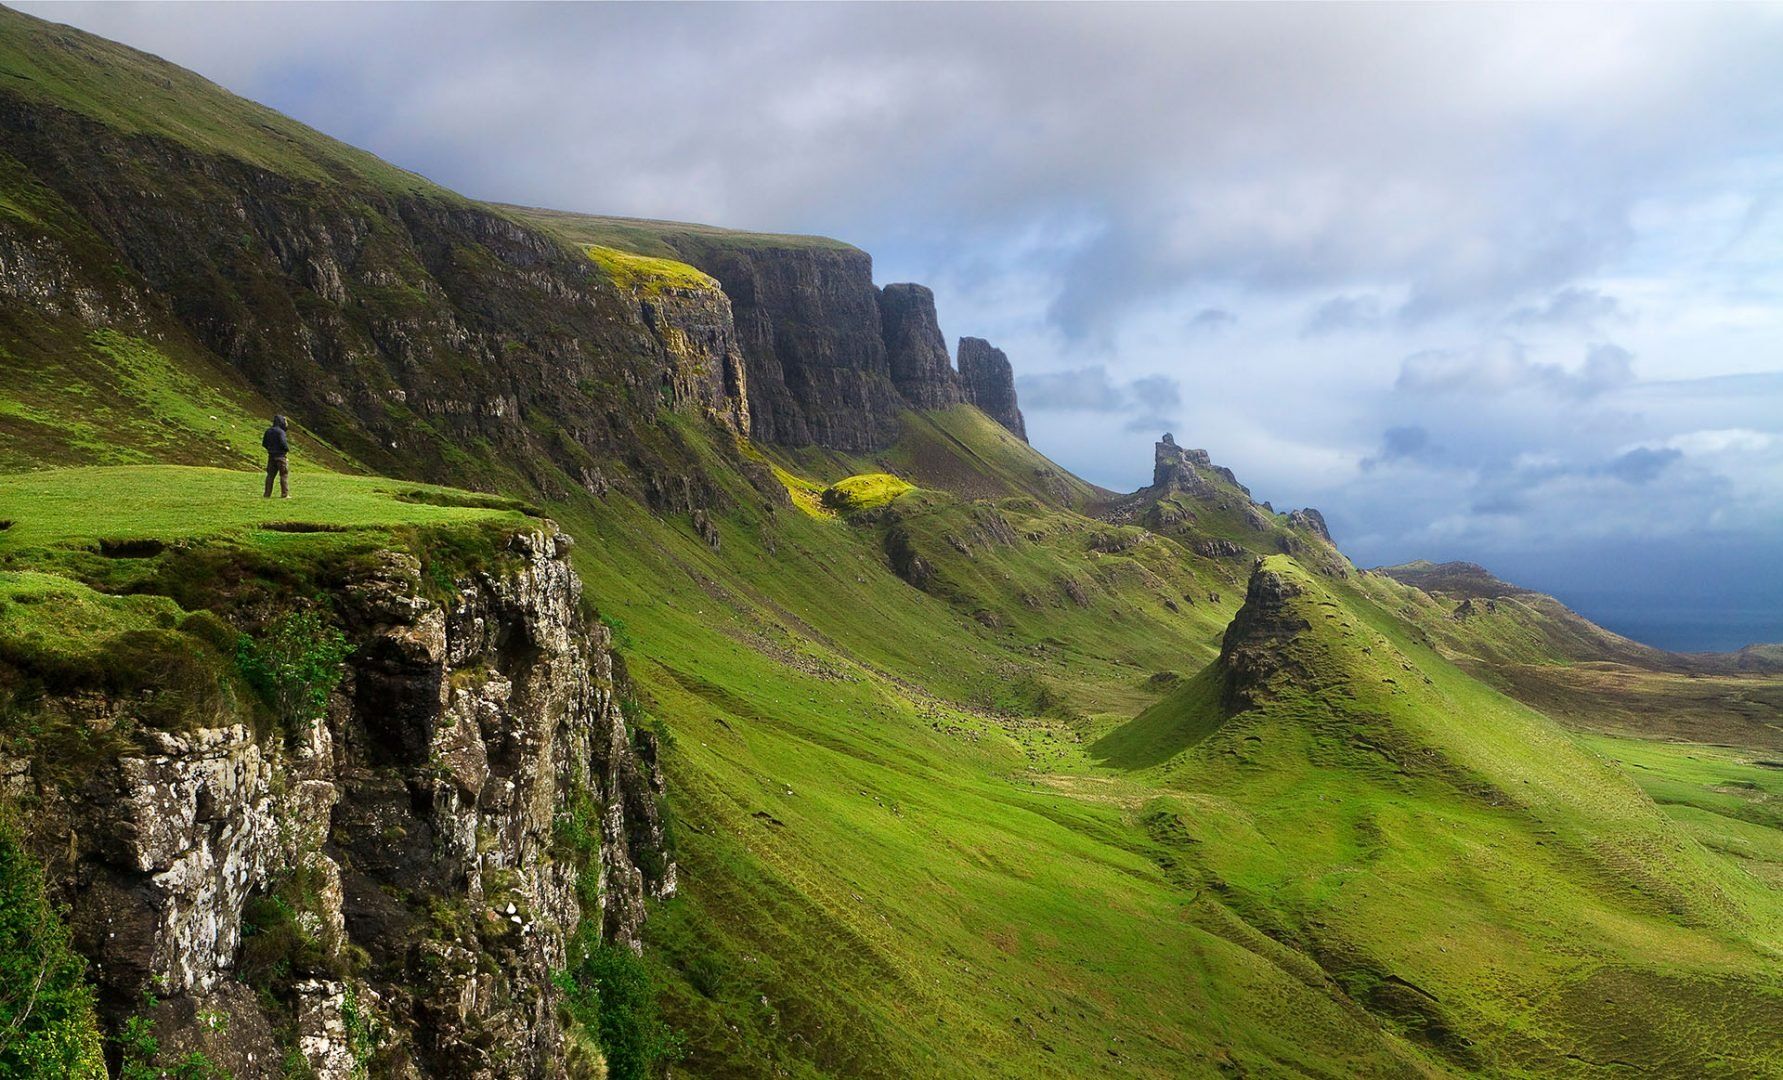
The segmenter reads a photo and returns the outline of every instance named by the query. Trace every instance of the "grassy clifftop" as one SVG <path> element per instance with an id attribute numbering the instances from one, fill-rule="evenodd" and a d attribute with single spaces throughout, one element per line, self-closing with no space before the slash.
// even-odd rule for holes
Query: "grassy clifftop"
<path id="1" fill-rule="evenodd" d="M 597 215 L 496 203 L 497 208 L 515 218 L 576 245 L 598 245 L 640 255 L 676 260 L 685 259 L 688 245 L 749 250 L 823 250 L 859 252 L 854 246 L 827 237 L 755 232 L 691 223 Z"/>

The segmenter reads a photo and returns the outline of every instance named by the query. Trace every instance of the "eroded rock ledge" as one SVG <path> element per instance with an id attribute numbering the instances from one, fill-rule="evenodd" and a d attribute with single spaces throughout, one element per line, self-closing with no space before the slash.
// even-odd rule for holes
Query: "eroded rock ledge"
<path id="1" fill-rule="evenodd" d="M 324 1080 L 348 1077 L 374 1053 L 380 1075 L 427 1077 L 564 1077 L 566 1049 L 552 973 L 561 967 L 579 919 L 597 918 L 607 940 L 637 948 L 646 897 L 671 895 L 676 881 L 656 803 L 662 784 L 650 735 L 628 729 L 606 628 L 583 611 L 580 581 L 565 558 L 571 541 L 547 523 L 513 535 L 486 568 L 461 574 L 448 590 L 424 588 L 419 559 L 391 551 L 353 569 L 335 596 L 336 615 L 355 650 L 323 720 L 299 732 L 257 731 L 246 709 L 226 709 L 214 726 L 142 733 L 127 752 L 97 764 L 73 785 L 55 761 L 6 762 L 8 793 L 35 807 L 33 833 L 112 1023 L 142 1009 L 145 990 L 160 999 L 151 1012 L 165 1055 L 199 1047 L 237 1078 L 279 1077 L 293 1051 Z M 89 692 L 43 703 L 43 709 L 94 730 L 118 723 L 131 705 Z M 310 940 L 248 986 L 243 962 L 276 929 Z M 600 911 L 583 911 L 577 889 L 585 867 L 598 877 Z M 578 850 L 565 816 L 580 806 L 588 833 Z"/>

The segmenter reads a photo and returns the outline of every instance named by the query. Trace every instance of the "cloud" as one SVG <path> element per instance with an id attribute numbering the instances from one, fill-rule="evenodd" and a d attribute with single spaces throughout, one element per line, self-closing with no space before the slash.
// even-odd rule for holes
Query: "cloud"
<path id="1" fill-rule="evenodd" d="M 1237 316 L 1232 312 L 1218 307 L 1208 307 L 1200 310 L 1188 320 L 1188 327 L 1192 330 L 1215 332 L 1229 327 L 1237 323 Z"/>
<path id="2" fill-rule="evenodd" d="M 1525 306 L 1513 311 L 1506 321 L 1512 325 L 1523 327 L 1563 327 L 1593 332 L 1603 323 L 1624 318 L 1625 314 L 1618 300 L 1594 288 L 1570 285 L 1551 294 L 1538 304 Z"/>
<path id="3" fill-rule="evenodd" d="M 1545 390 L 1576 399 L 1590 398 L 1634 382 L 1633 357 L 1629 351 L 1610 342 L 1589 345 L 1582 365 L 1575 371 L 1555 364 L 1532 361 L 1524 344 L 1509 337 L 1496 337 L 1469 349 L 1426 349 L 1412 354 L 1403 360 L 1395 388 L 1408 393 L 1422 395 L 1480 394 L 1499 395 L 1529 389 Z"/>
<path id="4" fill-rule="evenodd" d="M 473 195 L 586 210 L 837 233 L 878 253 L 901 242 L 931 245 L 931 264 L 979 243 L 1011 243 L 1041 222 L 1066 223 L 1082 240 L 1058 262 L 1050 318 L 1073 341 L 1102 336 L 1129 310 L 1202 282 L 1270 292 L 1315 287 L 1350 295 L 1362 285 L 1399 291 L 1407 318 L 1492 309 L 1546 289 L 1556 297 L 1631 248 L 1649 191 L 1769 144 L 1783 21 L 1763 8 L 1367 7 L 966 5 L 712 8 L 696 20 L 673 8 L 646 6 L 161 5 L 23 4 L 29 9 L 126 38 Z"/>
<path id="5" fill-rule="evenodd" d="M 1017 378 L 1018 398 L 1026 411 L 1060 410 L 1064 411 L 1112 412 L 1128 408 L 1128 396 L 1110 380 L 1106 367 L 1096 366 L 1036 375 L 1022 375 Z"/>
<path id="6" fill-rule="evenodd" d="M 1123 431 L 1155 433 L 1172 425 L 1176 409 L 1182 402 L 1180 385 L 1173 379 L 1160 375 L 1150 375 L 1124 382 L 1113 381 L 1104 366 L 1091 366 L 1082 368 L 1021 377 L 1017 379 L 1018 396 L 1025 413 L 1064 412 L 1112 414 L 1126 414 Z"/>
<path id="7" fill-rule="evenodd" d="M 1652 482 L 1671 465 L 1684 456 L 1682 451 L 1671 448 L 1656 449 L 1640 447 L 1621 454 L 1603 467 L 1605 473 L 1632 485 L 1644 485 Z"/>
<path id="8" fill-rule="evenodd" d="M 1384 431 L 1380 449 L 1360 462 L 1360 468 L 1367 472 L 1389 462 L 1423 457 L 1433 449 L 1428 431 L 1416 424 L 1391 427 Z"/>
<path id="9" fill-rule="evenodd" d="M 1686 432 L 1669 437 L 1664 445 L 1693 456 L 1709 456 L 1725 454 L 1759 454 L 1778 445 L 1778 436 L 1746 428 L 1729 428 Z"/>
<path id="10" fill-rule="evenodd" d="M 1378 329 L 1383 321 L 1379 298 L 1368 295 L 1334 297 L 1320 304 L 1307 319 L 1301 331 L 1302 337 L 1314 337 L 1345 331 Z"/>

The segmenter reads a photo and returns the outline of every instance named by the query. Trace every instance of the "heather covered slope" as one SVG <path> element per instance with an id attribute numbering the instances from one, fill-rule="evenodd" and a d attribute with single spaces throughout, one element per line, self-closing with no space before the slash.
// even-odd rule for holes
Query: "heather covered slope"
<path id="1" fill-rule="evenodd" d="M 1776 788 L 1752 755 L 1574 733 L 1486 685 L 1496 670 L 1554 660 L 1536 623 L 1483 635 L 1426 592 L 1348 567 L 1314 513 L 1275 514 L 1204 454 L 1162 442 L 1153 486 L 1125 497 L 1084 484 L 970 405 L 911 411 L 887 378 L 835 374 L 857 397 L 797 399 L 729 382 L 731 355 L 779 341 L 800 364 L 872 349 L 865 254 L 835 243 L 623 222 L 572 235 L 596 219 L 477 207 L 344 166 L 320 140 L 288 162 L 183 128 L 242 109 L 213 88 L 179 81 L 152 129 L 82 105 L 63 86 L 7 99 L 10 118 L 51 125 L 12 164 L 0 236 L 38 259 L 12 278 L 1 338 L 0 498 L 6 573 L 75 573 L 100 602 L 132 609 L 152 571 L 221 543 L 236 574 L 333 594 L 337 579 L 285 576 L 313 551 L 371 540 L 455 564 L 481 547 L 417 541 L 554 518 L 576 542 L 567 552 L 619 656 L 611 672 L 625 722 L 654 736 L 680 890 L 651 904 L 642 932 L 652 992 L 686 1043 L 677 1076 L 1593 1076 L 1626 1061 L 1661 1076 L 1777 1075 L 1780 967 Z M 264 505 L 243 466 L 275 401 L 300 426 L 294 503 Z M 250 181 L 250 236 L 222 232 L 211 171 Z M 447 908 L 412 921 L 372 908 L 417 941 L 488 935 Z M 359 857 L 424 850 L 423 836 L 347 821 Z M 131 196 L 117 168 L 192 190 L 171 219 Z M 791 310 L 752 301 L 734 282 L 800 286 L 823 302 Z M 566 799 L 563 837 L 528 856 L 541 873 L 573 849 L 580 806 Z M 93 143 L 122 162 L 81 182 Z M 67 34 L 2 12 L 4 33 Z M 485 489 L 491 498 L 422 487 L 425 478 Z M 739 424 L 737 391 L 768 411 Z M 1626 734 L 1638 732 L 1645 699 L 1629 698 Z M 165 273 L 161 244 L 197 273 Z M 492 663 L 531 656 L 518 637 Z M 404 782 L 435 783 L 429 758 Z M 469 669 L 452 686 L 492 684 Z"/>

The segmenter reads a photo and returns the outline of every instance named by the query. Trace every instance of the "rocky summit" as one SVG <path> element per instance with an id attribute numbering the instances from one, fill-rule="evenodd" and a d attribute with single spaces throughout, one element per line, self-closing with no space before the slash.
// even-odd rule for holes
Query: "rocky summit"
<path id="1" fill-rule="evenodd" d="M 522 1080 L 673 1077 L 1754 1077 L 1783 1075 L 1782 669 L 1775 648 L 1680 656 L 1643 646 L 1469 563 L 1357 568 L 1316 509 L 1276 512 L 1207 451 L 1158 440 L 1149 484 L 1122 494 L 1082 481 L 1029 444 L 1009 356 L 968 336 L 951 359 L 929 288 L 876 282 L 868 253 L 835 240 L 477 203 L 148 55 L 0 7 L 0 1077 Z M 285 415 L 291 499 L 263 498 L 267 423 Z"/>

